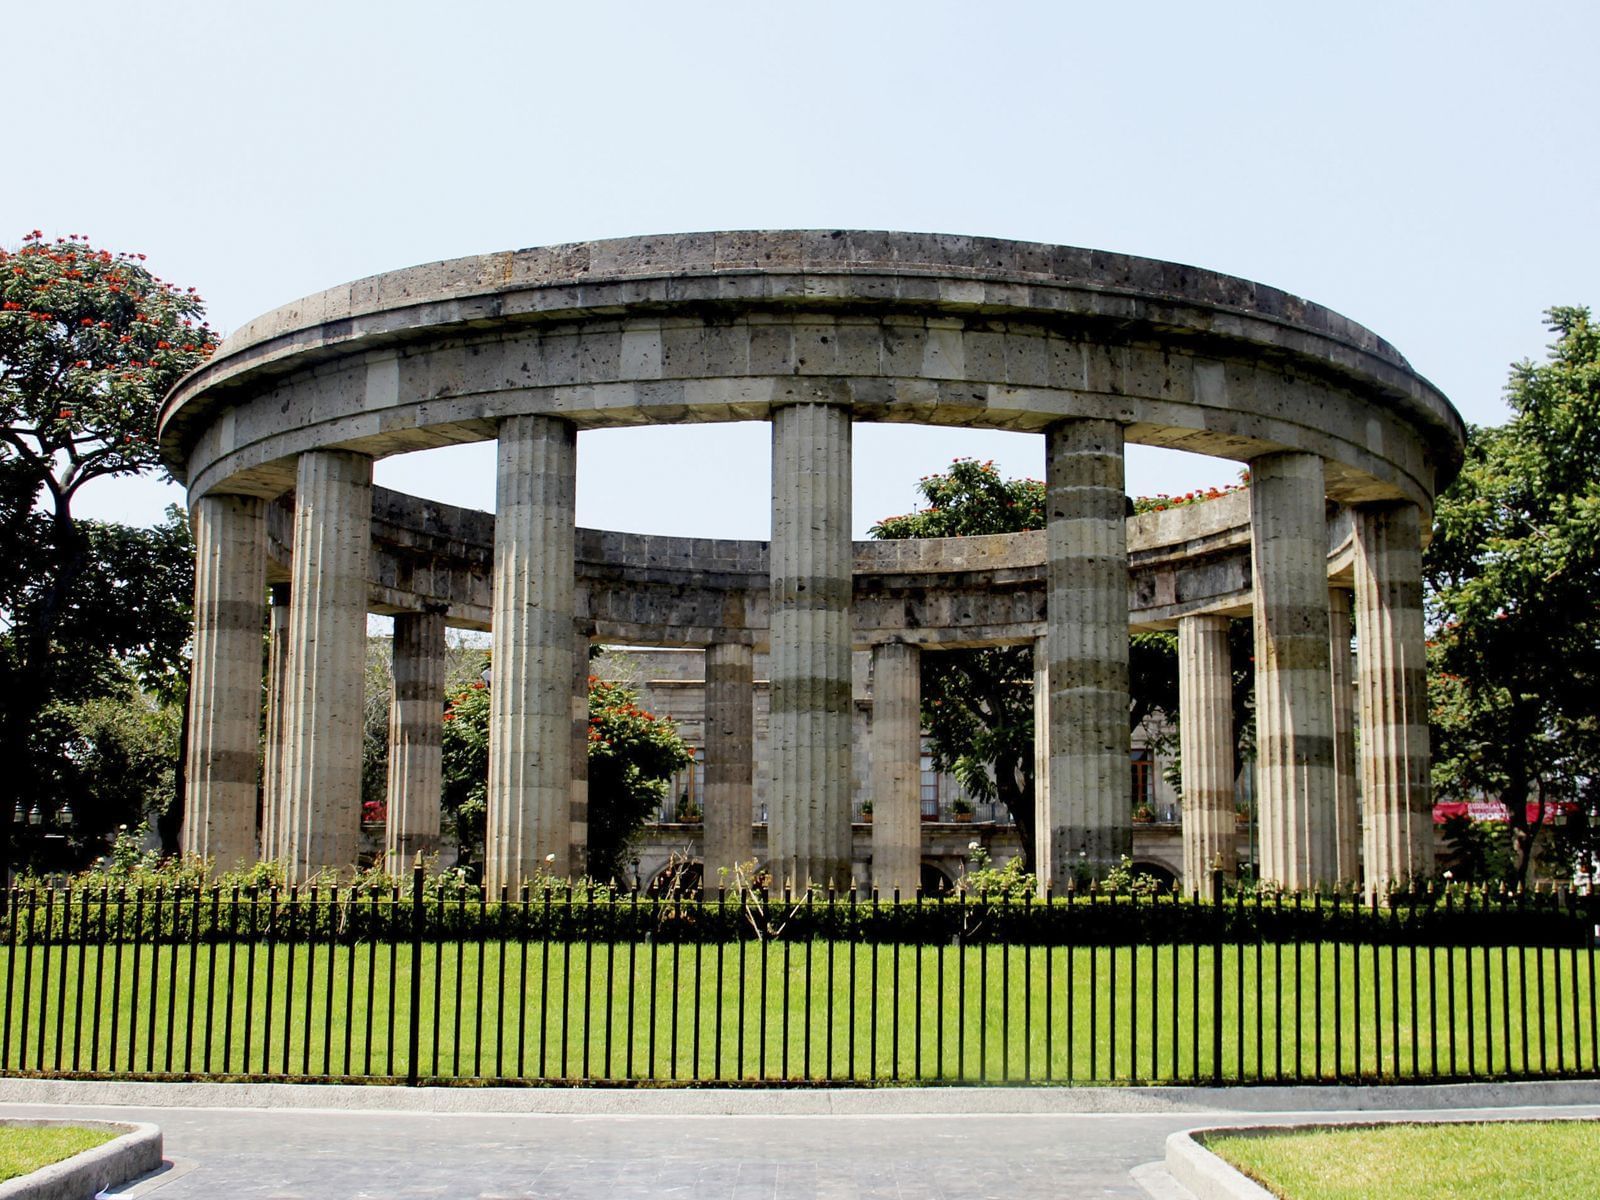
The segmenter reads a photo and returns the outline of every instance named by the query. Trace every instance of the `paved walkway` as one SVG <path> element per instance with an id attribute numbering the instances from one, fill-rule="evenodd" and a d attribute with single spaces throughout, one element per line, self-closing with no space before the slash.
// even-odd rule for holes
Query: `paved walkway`
<path id="1" fill-rule="evenodd" d="M 1361 1089 L 943 1089 L 821 1092 L 390 1089 L 344 1087 L 111 1084 L 0 1080 L 0 1116 L 77 1115 L 153 1121 L 162 1127 L 174 1169 L 122 1193 L 161 1200 L 420 1197 L 603 1200 L 682 1196 L 702 1200 L 1002 1200 L 1150 1196 L 1128 1172 L 1161 1156 L 1167 1134 L 1199 1125 L 1371 1119 L 1396 1115 L 1424 1119 L 1559 1115 L 1600 1117 L 1600 1083 Z"/>

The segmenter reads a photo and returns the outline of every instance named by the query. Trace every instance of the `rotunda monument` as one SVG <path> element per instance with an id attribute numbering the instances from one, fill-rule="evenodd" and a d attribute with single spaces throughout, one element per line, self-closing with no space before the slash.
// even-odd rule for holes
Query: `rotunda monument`
<path id="1" fill-rule="evenodd" d="M 1129 849 L 1129 628 L 1179 631 L 1185 875 L 1233 855 L 1233 754 L 1227 637 L 1230 616 L 1254 616 L 1261 876 L 1292 888 L 1365 879 L 1368 888 L 1432 873 L 1420 557 L 1433 499 L 1462 461 L 1464 426 L 1449 402 L 1378 336 L 1332 312 L 1271 288 L 1190 267 L 1069 247 L 906 233 L 785 230 L 640 237 L 483 255 L 378 275 L 289 304 L 243 327 L 166 399 L 160 427 L 164 458 L 188 490 L 198 549 L 185 849 L 218 861 L 283 857 L 296 875 L 356 859 L 367 613 L 395 614 L 389 844 L 396 858 L 438 843 L 444 628 L 490 628 L 494 653 L 485 884 L 515 888 L 553 857 L 561 872 L 583 870 L 586 646 L 595 639 L 705 648 L 707 717 L 706 873 L 750 857 L 752 653 L 767 651 L 771 680 L 768 865 L 778 884 L 850 885 L 851 650 L 873 651 L 874 882 L 916 891 L 919 655 L 957 646 L 1032 644 L 1039 748 L 1038 855 L 1041 881 L 1061 889 L 1080 867 L 1100 874 Z M 851 546 L 851 429 L 860 420 L 1034 431 L 1046 439 L 1048 526 L 1040 535 Z M 771 544 L 623 535 L 574 527 L 577 431 L 617 425 L 769 420 L 773 455 Z M 1134 441 L 1247 462 L 1248 498 L 1130 521 L 1124 513 L 1124 446 Z M 489 438 L 498 442 L 497 501 L 493 518 L 373 488 L 372 463 L 384 455 Z M 260 750 L 263 627 L 270 628 L 266 760 Z M 1358 635 L 1354 713 L 1347 674 L 1352 619 Z"/>

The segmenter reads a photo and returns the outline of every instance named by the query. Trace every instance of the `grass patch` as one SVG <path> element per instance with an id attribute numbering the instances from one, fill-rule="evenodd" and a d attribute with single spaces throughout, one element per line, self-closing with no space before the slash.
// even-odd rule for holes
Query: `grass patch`
<path id="1" fill-rule="evenodd" d="M 1600 1194 L 1600 1121 L 1502 1122 L 1467 1124 L 1411 1124 L 1250 1136 L 1222 1135 L 1205 1138 L 1205 1146 L 1285 1200 L 1363 1200 L 1375 1196 L 1405 1196 L 1409 1200 L 1476 1200 L 1483 1197 L 1516 1197 L 1520 1200 L 1587 1200 Z"/>
<path id="2" fill-rule="evenodd" d="M 16 1178 L 112 1140 L 117 1135 L 113 1132 L 72 1126 L 0 1126 L 0 1181 Z"/>
<path id="3" fill-rule="evenodd" d="M 409 1074 L 412 1021 L 419 1027 L 416 1070 L 425 1079 L 499 1079 L 1173 1082 L 1548 1075 L 1599 1071 L 1594 951 L 1565 949 L 1415 949 L 1331 944 L 1129 947 L 901 946 L 819 941 L 767 943 L 467 941 L 423 945 L 414 1018 L 409 944 L 53 945 L 0 952 L 0 1071 L 45 1073 L 390 1078 Z"/>

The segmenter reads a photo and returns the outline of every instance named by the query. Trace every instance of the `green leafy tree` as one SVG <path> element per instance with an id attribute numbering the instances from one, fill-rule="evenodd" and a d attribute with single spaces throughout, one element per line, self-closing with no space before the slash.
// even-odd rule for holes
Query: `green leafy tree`
<path id="1" fill-rule="evenodd" d="M 626 683 L 593 676 L 589 678 L 588 793 L 589 876 L 602 881 L 623 879 L 630 843 L 651 812 L 657 809 L 667 794 L 668 781 L 674 772 L 693 763 L 693 754 L 678 734 L 674 724 L 639 707 L 637 690 Z"/>
<path id="2" fill-rule="evenodd" d="M 692 754 L 672 723 L 639 707 L 637 690 L 626 682 L 589 677 L 588 776 L 588 875 L 602 881 L 624 878 L 628 847 L 649 814 L 663 802 L 671 774 L 693 762 Z M 481 864 L 487 803 L 489 687 L 480 678 L 454 688 L 448 696 L 443 745 L 444 809 L 466 864 Z"/>
<path id="3" fill-rule="evenodd" d="M 932 652 L 922 659 L 922 714 L 936 768 L 951 773 L 969 793 L 988 802 L 1003 803 L 1019 830 L 1025 872 L 1036 870 L 1033 667 L 1033 649 L 1025 646 Z M 885 518 L 871 527 L 870 536 L 882 539 L 937 538 L 1006 533 L 1043 528 L 1045 521 L 1045 484 L 1033 479 L 1003 479 L 993 462 L 958 457 L 944 473 L 922 476 L 917 488 L 927 506 L 908 514 Z M 1177 664 L 1175 639 L 1167 633 L 1135 634 L 1130 643 L 1130 728 L 1136 728 L 1153 715 L 1177 715 Z"/>
<path id="4" fill-rule="evenodd" d="M 187 577 L 149 574 L 164 564 L 175 530 L 144 539 L 139 533 L 75 520 L 71 506 L 82 488 L 92 481 L 160 469 L 154 431 L 161 397 L 215 348 L 199 296 L 154 277 L 139 254 L 114 254 L 76 236 L 49 242 L 35 230 L 15 249 L 0 249 L 0 556 L 7 566 L 0 584 L 0 734 L 7 756 L 8 794 L 0 804 L 1 860 L 10 862 L 13 812 L 56 808 L 45 767 L 55 750 L 34 736 L 41 714 L 54 703 L 76 703 L 94 694 L 92 680 L 107 658 L 131 656 L 161 681 L 181 674 L 164 636 L 155 639 L 129 627 L 150 620 L 153 609 L 135 607 L 140 589 L 159 589 L 170 613 L 174 593 L 187 603 Z"/>
<path id="5" fill-rule="evenodd" d="M 1442 798 L 1498 797 L 1508 808 L 1511 830 L 1510 879 L 1524 880 L 1550 803 L 1576 806 L 1562 842 L 1569 861 L 1593 854 L 1600 752 L 1596 697 L 1600 695 L 1600 410 L 1600 334 L 1585 308 L 1551 308 L 1547 323 L 1556 336 L 1545 362 L 1514 365 L 1505 394 L 1513 416 L 1503 427 L 1471 429 L 1463 471 L 1436 502 L 1434 538 L 1424 558 L 1430 622 L 1430 697 L 1435 787 Z"/>

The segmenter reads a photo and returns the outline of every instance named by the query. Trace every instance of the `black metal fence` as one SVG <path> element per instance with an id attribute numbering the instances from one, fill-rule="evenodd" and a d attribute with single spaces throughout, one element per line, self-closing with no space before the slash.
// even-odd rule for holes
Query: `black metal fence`
<path id="1" fill-rule="evenodd" d="M 1352 896 L 1223 895 L 1219 878 L 1212 897 L 1076 894 L 1044 900 L 922 899 L 901 903 L 813 893 L 799 900 L 748 892 L 704 901 L 562 890 L 491 898 L 473 889 L 437 894 L 418 872 L 409 891 L 13 890 L 4 931 L 0 1073 L 73 1076 L 342 1079 L 402 1082 L 667 1081 L 1184 1082 L 1439 1079 L 1600 1075 L 1595 901 L 1573 896 L 1410 893 L 1365 902 Z"/>

